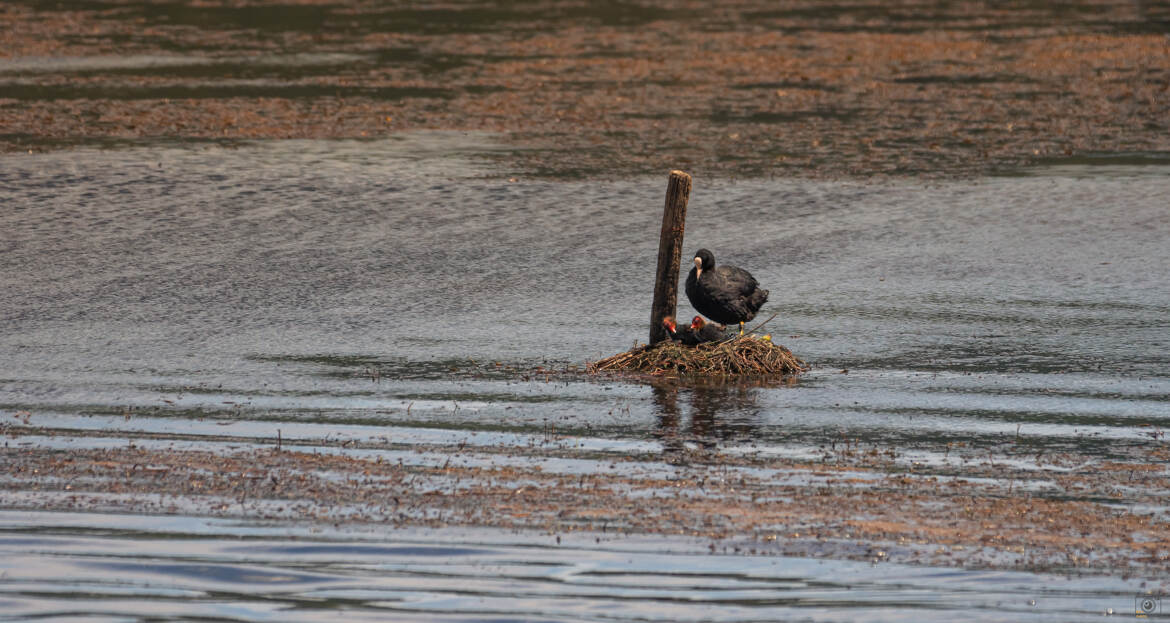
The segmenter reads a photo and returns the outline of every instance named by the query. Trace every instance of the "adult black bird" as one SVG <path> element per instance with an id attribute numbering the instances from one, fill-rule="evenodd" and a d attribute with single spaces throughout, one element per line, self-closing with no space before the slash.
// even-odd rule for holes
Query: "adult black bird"
<path id="1" fill-rule="evenodd" d="M 716 266 L 714 256 L 708 249 L 699 249 L 694 256 L 694 267 L 689 271 L 684 290 L 692 306 L 703 315 L 718 323 L 739 323 L 742 336 L 744 323 L 754 318 L 757 311 L 767 301 L 768 291 L 759 288 L 757 280 L 744 269 L 729 265 Z"/>

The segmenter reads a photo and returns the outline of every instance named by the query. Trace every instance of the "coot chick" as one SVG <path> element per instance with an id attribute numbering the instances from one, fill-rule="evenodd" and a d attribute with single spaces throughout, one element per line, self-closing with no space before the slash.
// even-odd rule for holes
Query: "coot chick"
<path id="1" fill-rule="evenodd" d="M 686 280 L 685 291 L 690 302 L 695 309 L 715 322 L 727 324 L 739 323 L 742 336 L 744 323 L 753 319 L 761 306 L 767 301 L 768 291 L 758 288 L 758 282 L 750 273 L 739 267 L 727 265 L 716 266 L 714 256 L 708 249 L 699 249 L 694 256 L 694 266 L 690 271 Z"/>
<path id="2" fill-rule="evenodd" d="M 685 345 L 696 345 L 701 343 L 725 340 L 724 327 L 711 323 L 707 323 L 699 316 L 695 316 L 690 326 L 678 327 L 673 317 L 665 317 L 662 322 L 672 340 L 680 341 Z"/>
<path id="3" fill-rule="evenodd" d="M 712 323 L 705 322 L 702 317 L 695 315 L 691 324 L 690 329 L 698 343 L 720 341 L 726 339 L 725 326 Z"/>
<path id="4" fill-rule="evenodd" d="M 662 319 L 662 323 L 672 340 L 679 341 L 687 345 L 694 345 L 698 343 L 697 336 L 692 327 L 678 327 L 673 317 L 668 316 Z"/>

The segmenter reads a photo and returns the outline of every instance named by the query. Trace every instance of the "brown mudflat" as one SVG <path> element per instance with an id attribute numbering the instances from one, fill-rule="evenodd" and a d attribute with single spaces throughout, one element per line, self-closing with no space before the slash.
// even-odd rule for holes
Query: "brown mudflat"
<path id="1" fill-rule="evenodd" d="M 244 0 L 185 4 L 11 2 L 0 8 L 0 65 L 22 62 L 0 76 L 0 148 L 24 152 L 98 140 L 154 139 L 375 138 L 420 128 L 500 131 L 518 150 L 506 156 L 517 173 L 593 177 L 684 168 L 697 175 L 758 176 L 978 175 L 1044 159 L 1091 153 L 1170 151 L 1170 4 L 1097 1 L 1015 5 L 937 2 L 799 3 L 735 2 L 583 5 L 545 1 L 500 7 L 493 2 L 417 7 L 370 2 L 272 2 Z M 29 66 L 28 59 L 131 59 L 123 64 Z"/>
<path id="2" fill-rule="evenodd" d="M 20 447 L 25 433 L 46 433 L 6 425 L 8 447 L 4 451 L 6 496 L 19 507 L 61 510 L 104 510 L 410 526 L 489 526 L 564 534 L 576 532 L 682 535 L 709 540 L 713 550 L 1047 570 L 1055 569 L 1164 578 L 1170 553 L 1170 537 L 1161 518 L 1132 506 L 1170 491 L 1165 449 L 1150 452 L 1147 462 L 1108 463 L 1086 455 L 1064 453 L 1039 458 L 1035 470 L 1012 467 L 1026 450 L 1007 443 L 1001 451 L 977 455 L 957 446 L 953 452 L 964 464 L 962 475 L 940 475 L 936 469 L 895 468 L 895 449 L 862 446 L 845 439 L 813 460 L 735 456 L 688 445 L 686 433 L 668 439 L 663 460 L 675 469 L 668 475 L 647 474 L 643 457 L 592 456 L 560 446 L 554 434 L 538 447 L 470 448 L 413 444 L 407 449 L 421 456 L 447 456 L 445 463 L 429 466 L 335 452 L 326 444 L 311 452 L 273 448 L 227 452 L 133 447 L 62 452 Z M 598 469 L 582 474 L 564 474 L 541 466 L 557 457 L 597 460 Z M 387 448 L 365 447 L 372 454 Z"/>

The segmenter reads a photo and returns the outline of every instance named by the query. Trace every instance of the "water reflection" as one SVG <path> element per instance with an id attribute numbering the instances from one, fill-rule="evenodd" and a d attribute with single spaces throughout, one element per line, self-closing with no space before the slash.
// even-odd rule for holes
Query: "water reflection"
<path id="1" fill-rule="evenodd" d="M 684 453 L 689 442 L 706 449 L 714 448 L 721 442 L 757 437 L 764 419 L 760 393 L 770 387 L 795 386 L 798 381 L 796 376 L 771 379 L 743 379 L 731 381 L 721 379 L 701 378 L 693 379 L 657 378 L 650 381 L 656 413 L 656 429 L 654 433 L 664 444 L 664 452 L 669 457 Z M 689 409 L 680 406 L 680 399 L 689 404 Z"/>

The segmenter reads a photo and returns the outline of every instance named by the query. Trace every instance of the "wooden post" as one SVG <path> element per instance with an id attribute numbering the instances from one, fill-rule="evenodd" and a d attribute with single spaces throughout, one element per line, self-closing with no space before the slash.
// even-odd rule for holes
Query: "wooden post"
<path id="1" fill-rule="evenodd" d="M 692 180 L 690 175 L 677 169 L 670 173 L 660 235 L 660 241 L 651 317 L 649 341 L 651 345 L 668 338 L 668 334 L 662 324 L 662 319 L 668 316 L 674 316 L 676 311 L 680 265 L 685 226 L 685 216 Z"/>

